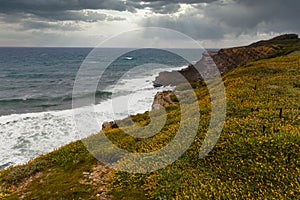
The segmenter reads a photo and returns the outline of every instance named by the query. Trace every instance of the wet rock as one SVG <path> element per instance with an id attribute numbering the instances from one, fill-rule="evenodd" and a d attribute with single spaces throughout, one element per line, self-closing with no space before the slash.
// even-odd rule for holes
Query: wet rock
<path id="1" fill-rule="evenodd" d="M 117 126 L 116 122 L 112 121 L 110 122 L 103 122 L 102 127 L 102 129 L 117 128 L 118 128 L 118 124 Z"/>

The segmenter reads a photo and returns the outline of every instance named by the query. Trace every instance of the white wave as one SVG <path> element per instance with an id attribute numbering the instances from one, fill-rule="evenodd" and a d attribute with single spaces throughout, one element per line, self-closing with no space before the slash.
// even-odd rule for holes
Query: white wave
<path id="1" fill-rule="evenodd" d="M 0 117 L 0 167 L 7 164 L 12 165 L 25 163 L 38 155 L 49 152 L 56 148 L 64 145 L 68 143 L 88 136 L 78 135 L 75 129 L 72 110 L 64 110 L 60 111 L 54 111 L 37 113 L 15 114 Z M 169 89 L 173 89 L 171 87 L 163 88 L 153 88 L 152 82 L 162 69 L 155 69 L 151 71 L 152 77 L 145 74 L 133 79 L 122 79 L 112 90 L 115 94 L 112 99 L 101 102 L 94 106 L 95 112 L 97 113 L 97 120 L 100 125 L 105 121 L 109 121 L 124 118 L 131 114 L 142 113 L 150 109 L 155 95 L 158 91 Z M 181 68 L 173 68 L 163 69 L 163 71 L 168 70 L 177 70 Z M 123 103 L 127 101 L 127 105 Z"/>

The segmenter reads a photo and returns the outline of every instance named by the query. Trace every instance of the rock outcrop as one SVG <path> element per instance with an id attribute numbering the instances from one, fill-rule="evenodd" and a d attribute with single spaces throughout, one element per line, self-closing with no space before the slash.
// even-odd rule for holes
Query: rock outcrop
<path id="1" fill-rule="evenodd" d="M 196 69 L 193 65 L 189 65 L 188 67 L 178 71 L 164 72 L 160 72 L 158 78 L 157 76 L 155 80 L 153 83 L 154 87 L 158 87 L 171 85 L 174 86 L 187 81 L 192 81 L 199 80 L 201 77 L 197 70 Z"/>
<path id="2" fill-rule="evenodd" d="M 152 105 L 152 110 L 158 110 L 169 105 L 174 104 L 178 102 L 177 99 L 172 91 L 164 91 L 160 92 L 157 92 L 157 93 L 154 98 Z M 126 118 L 122 120 L 108 121 L 103 122 L 102 126 L 102 130 L 114 128 L 119 128 L 119 124 L 121 128 L 124 124 L 126 126 L 130 126 L 132 122 L 132 121 L 127 120 L 130 118 Z"/>
<path id="3" fill-rule="evenodd" d="M 109 122 L 105 121 L 104 123 L 103 121 L 102 128 L 102 129 L 117 128 L 118 128 L 118 126 L 116 122 L 115 121 L 111 121 Z"/>
<path id="4" fill-rule="evenodd" d="M 175 94 L 171 91 L 162 91 L 164 92 L 159 92 L 155 95 L 154 100 L 152 106 L 152 110 L 158 110 L 163 107 L 165 107 L 169 105 L 174 104 L 176 103 L 176 99 L 175 101 L 173 97 L 172 99 L 172 95 L 174 95 Z"/>

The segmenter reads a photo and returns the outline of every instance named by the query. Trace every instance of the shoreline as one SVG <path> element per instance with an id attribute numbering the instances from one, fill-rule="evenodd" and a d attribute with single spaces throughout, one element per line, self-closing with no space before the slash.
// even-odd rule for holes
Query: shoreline
<path id="1" fill-rule="evenodd" d="M 186 112 L 192 115 L 182 122 L 180 103 L 165 107 L 168 116 L 161 131 L 153 137 L 145 139 L 129 136 L 116 127 L 108 128 L 87 138 L 86 142 L 90 142 L 91 151 L 87 151 L 86 147 L 81 140 L 73 142 L 45 155 L 37 157 L 26 164 L 0 171 L 0 196 L 15 199 L 23 198 L 30 199 L 58 199 L 62 197 L 69 199 L 159 199 L 163 198 L 196 199 L 209 199 L 213 197 L 219 199 L 257 199 L 262 198 L 275 199 L 299 199 L 300 195 L 299 184 L 299 146 L 300 142 L 299 99 L 300 84 L 298 79 L 300 72 L 299 58 L 300 40 L 295 54 L 281 55 L 272 58 L 262 59 L 245 64 L 223 75 L 224 82 L 226 89 L 226 118 L 221 136 L 208 156 L 199 159 L 199 152 L 204 144 L 203 140 L 207 135 L 212 113 L 211 104 L 212 100 L 206 86 L 201 83 L 194 83 L 193 88 L 198 98 L 196 102 L 191 97 Z M 147 157 L 147 166 L 158 166 L 162 161 L 167 162 L 166 166 L 154 172 L 150 171 L 143 173 L 128 173 L 126 169 L 134 169 L 138 170 L 142 167 L 137 164 L 140 160 L 134 158 L 125 163 L 125 171 L 116 168 L 111 171 L 90 154 L 103 156 L 113 162 L 122 157 L 122 153 L 114 152 L 106 146 L 99 150 L 97 138 L 102 138 L 104 133 L 118 148 L 136 154 L 158 151 L 171 143 L 178 134 L 178 130 L 184 121 L 189 123 L 195 118 L 194 111 L 198 112 L 198 106 L 201 116 L 201 120 L 198 125 L 196 134 L 193 138 L 193 142 L 186 152 L 174 162 L 170 162 L 157 155 L 158 160 Z M 149 113 L 133 115 L 133 121 L 143 126 L 151 122 Z M 165 153 L 172 154 L 178 150 L 184 141 L 180 141 Z M 191 129 L 185 129 L 186 139 L 190 138 Z M 125 123 L 130 131 L 136 131 L 135 127 Z M 188 88 L 179 86 L 180 91 L 186 93 Z M 168 93 L 166 97 L 173 99 Z M 158 94 L 157 100 L 161 99 Z"/>
<path id="2" fill-rule="evenodd" d="M 26 143 L 22 149 L 36 152 L 34 156 L 21 158 L 23 155 L 17 156 L 18 148 L 12 151 L 8 150 L 3 153 L 3 160 L 7 160 L 8 162 L 1 163 L 2 170 L 13 166 L 22 165 L 37 157 L 51 152 L 72 142 L 86 138 L 93 133 L 83 136 L 78 136 L 74 128 L 75 126 L 73 120 L 73 109 L 69 109 L 65 110 L 55 110 L 40 112 L 13 114 L 0 116 L 0 126 L 5 128 L 10 131 L 5 133 L 5 129 L 0 130 L 3 134 L 4 139 L 7 143 L 13 143 L 9 146 L 18 145 L 17 143 L 23 141 L 15 141 L 11 142 L 10 138 L 5 138 L 8 133 L 18 138 L 23 138 L 27 141 L 26 137 L 31 137 L 32 134 L 21 134 L 22 131 L 13 130 L 13 126 L 16 126 L 16 123 L 19 123 L 18 127 L 27 127 L 24 129 L 31 131 L 37 129 L 32 124 L 36 124 L 37 127 L 41 127 L 40 130 L 35 130 L 35 135 L 41 139 L 37 139 L 38 144 L 34 145 L 35 147 L 26 147 Z M 107 121 L 122 120 L 130 115 L 123 115 L 113 119 L 113 117 L 107 115 L 105 118 L 103 113 L 108 112 L 107 109 L 101 111 L 100 106 L 108 108 L 111 98 L 95 105 L 97 111 L 101 117 L 99 129 L 99 133 L 101 130 L 101 124 Z M 151 91 L 146 91 L 146 99 L 150 99 L 148 95 L 153 90 L 153 99 L 149 100 L 147 108 L 146 108 L 143 102 L 140 107 L 135 107 L 136 111 L 130 114 L 139 114 L 150 110 L 155 96 L 158 92 L 171 89 L 170 87 L 154 88 L 149 81 L 149 87 L 151 86 Z M 54 130 L 61 132 L 54 135 L 48 143 L 48 147 L 46 147 L 44 143 L 40 150 L 38 147 L 40 145 L 38 141 L 44 140 L 43 134 L 40 132 L 50 133 L 49 137 Z M 53 131 L 51 128 L 47 131 L 44 127 L 48 127 L 52 120 Z M 172 68 L 174 70 L 185 68 L 185 66 Z M 157 73 L 149 77 L 145 77 L 145 80 L 158 75 Z M 60 137 L 60 135 L 67 135 L 64 137 Z M 69 131 L 65 130 L 66 126 Z M 29 143 L 37 143 L 33 141 Z M 52 143 L 58 144 L 56 146 Z M 12 154 L 11 152 L 17 152 Z M 17 160 L 21 159 L 21 161 Z"/>
<path id="3" fill-rule="evenodd" d="M 209 57 L 214 61 L 221 72 L 223 74 L 239 66 L 243 65 L 246 61 L 249 62 L 267 56 L 271 56 L 277 52 L 283 51 L 282 48 L 273 45 L 272 42 L 273 41 L 277 42 L 276 38 L 271 40 L 269 45 L 269 41 L 265 41 L 259 42 L 246 46 L 221 49 L 216 52 L 206 52 L 194 66 L 183 66 L 176 70 L 172 70 L 171 72 L 165 71 L 159 73 L 158 76 L 154 75 L 155 79 L 153 84 L 155 85 L 155 80 L 160 78 L 161 74 L 166 74 L 164 80 L 168 79 L 175 73 L 181 72 L 187 74 L 186 78 L 190 78 L 190 81 L 201 81 L 201 77 L 193 75 L 189 77 L 189 74 L 193 73 L 194 71 L 193 67 L 197 68 L 200 63 L 200 67 L 203 62 L 212 62 L 210 61 L 205 61 L 205 57 Z M 42 115 L 54 116 L 58 113 L 67 113 L 72 111 L 72 109 L 68 110 L 62 110 L 42 112 L 34 113 L 14 114 L 2 116 L 0 117 L 0 125 L 6 124 L 8 125 L 12 122 L 16 121 L 21 118 L 24 122 L 30 118 L 40 117 Z M 42 151 L 42 153 L 37 153 L 34 157 L 44 154 L 71 142 L 88 136 L 89 135 L 79 138 L 73 137 L 73 139 L 52 147 L 46 151 Z M 128 115 L 117 118 L 119 119 L 107 118 L 107 117 L 101 121 L 101 124 L 108 121 L 121 120 L 127 117 Z M 21 162 L 12 162 L 16 165 L 23 164 L 34 158 L 30 158 L 25 161 Z M 243 59 L 239 59 L 240 54 L 245 54 L 245 52 L 250 53 Z M 135 114 L 142 113 L 151 110 L 150 105 L 149 108 L 142 111 L 135 112 Z M 252 52 L 256 51 L 260 52 L 262 54 L 252 54 Z M 71 118 L 73 115 L 68 114 L 66 118 Z M 228 68 L 228 64 L 236 63 L 232 66 Z M 267 45 L 267 48 L 266 48 L 260 44 Z M 67 131 L 69 134 L 75 131 Z M 14 118 L 12 120 L 8 119 L 12 117 Z M 286 36 L 278 36 L 283 38 Z M 167 84 L 161 84 L 163 86 Z M 101 132 L 101 126 L 99 130 Z M 18 136 L 22 138 L 22 135 Z M 11 161 L 7 162 L 11 164 Z M 279 42 L 282 40 L 281 38 Z M 62 135 L 66 133 L 62 133 Z M 2 164 L 5 165 L 6 163 Z"/>

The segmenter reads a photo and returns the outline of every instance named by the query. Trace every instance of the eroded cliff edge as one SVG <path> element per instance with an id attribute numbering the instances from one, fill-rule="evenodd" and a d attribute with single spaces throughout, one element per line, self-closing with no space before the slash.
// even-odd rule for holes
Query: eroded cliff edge
<path id="1" fill-rule="evenodd" d="M 265 58 L 269 58 L 274 57 L 281 55 L 286 55 L 296 50 L 299 50 L 300 40 L 297 34 L 286 34 L 274 38 L 269 40 L 261 41 L 245 46 L 231 48 L 227 48 L 221 49 L 217 52 L 212 52 L 204 53 L 201 60 L 194 65 L 189 65 L 188 67 L 178 71 L 166 72 L 161 72 L 152 84 L 156 87 L 172 85 L 175 86 L 181 83 L 189 81 L 190 82 L 200 81 L 214 77 L 218 76 L 219 74 L 223 74 L 237 67 L 242 66 L 247 63 L 253 61 Z M 219 70 L 214 70 L 213 68 L 217 69 Z"/>

